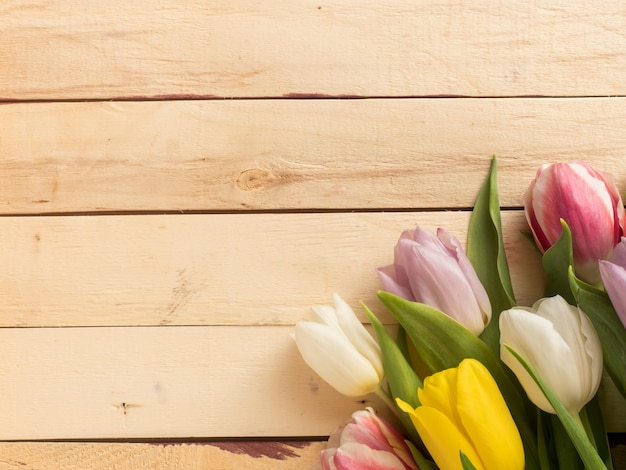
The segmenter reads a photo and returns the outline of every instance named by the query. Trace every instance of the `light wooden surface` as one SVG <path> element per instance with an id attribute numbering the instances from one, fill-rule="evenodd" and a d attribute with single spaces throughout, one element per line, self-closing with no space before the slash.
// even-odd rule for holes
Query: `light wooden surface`
<path id="1" fill-rule="evenodd" d="M 6 99 L 69 99 L 195 96 L 204 97 L 287 97 L 303 95 L 362 96 L 418 96 L 431 95 L 511 96 L 538 95 L 569 96 L 624 95 L 623 71 L 626 64 L 624 26 L 626 15 L 622 3 L 616 0 L 572 3 L 565 0 L 528 2 L 515 0 L 503 4 L 488 0 L 466 2 L 443 0 L 416 2 L 409 0 L 378 0 L 325 2 L 277 0 L 270 3 L 247 0 L 235 0 L 214 2 L 163 0 L 156 5 L 150 0 L 75 3 L 62 0 L 45 0 L 34 5 L 22 0 L 4 0 L 0 9 L 4 21 L 0 33 L 1 53 L 0 90 Z"/>
<path id="2" fill-rule="evenodd" d="M 325 443 L 317 442 L 367 403 L 385 411 L 374 398 L 342 398 L 304 365 L 289 335 L 296 321 L 307 318 L 309 305 L 329 302 L 336 291 L 357 309 L 363 299 L 393 328 L 374 296 L 379 285 L 373 268 L 391 262 L 395 241 L 403 228 L 444 226 L 464 241 L 471 206 L 494 153 L 498 156 L 505 237 L 518 302 L 530 305 L 542 292 L 539 257 L 520 232 L 526 227 L 520 207 L 522 195 L 540 163 L 581 159 L 614 174 L 621 189 L 626 189 L 626 34 L 626 14 L 621 2 L 602 0 L 586 5 L 567 2 L 473 2 L 388 0 L 373 2 L 134 1 L 82 2 L 5 0 L 0 5 L 0 401 L 0 469 L 311 469 Z M 626 433 L 626 405 L 606 381 L 600 394 L 611 432 Z M 624 440 L 613 436 L 617 461 L 626 462 Z"/>
<path id="3" fill-rule="evenodd" d="M 619 183 L 626 187 L 626 161 L 622 158 L 626 140 L 626 98 L 571 99 L 522 99 L 403 99 L 341 100 L 278 100 L 32 103 L 0 106 L 0 151 L 6 160 L 0 169 L 1 180 L 13 183 L 0 188 L 0 210 L 9 214 L 90 211 L 185 210 L 370 209 L 383 208 L 470 208 L 486 172 L 491 154 L 498 154 L 502 205 L 517 207 L 539 161 L 591 159 L 599 166 L 614 170 Z"/>

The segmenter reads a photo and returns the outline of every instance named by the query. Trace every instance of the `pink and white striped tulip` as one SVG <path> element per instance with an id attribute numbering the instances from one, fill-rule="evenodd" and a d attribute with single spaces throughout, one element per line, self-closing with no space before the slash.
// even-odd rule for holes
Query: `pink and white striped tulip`
<path id="1" fill-rule="evenodd" d="M 378 276 L 385 290 L 411 301 L 427 304 L 447 314 L 477 335 L 481 333 L 490 320 L 492 311 L 488 296 L 475 271 L 458 240 L 442 228 L 438 229 L 436 235 L 418 226 L 415 230 L 404 230 L 394 249 L 394 264 L 377 269 Z"/>
<path id="2" fill-rule="evenodd" d="M 615 310 L 626 329 L 626 238 L 622 237 L 621 242 L 615 247 L 611 261 L 600 261 L 600 273 L 605 289 L 609 296 Z"/>
<path id="3" fill-rule="evenodd" d="M 414 461 L 402 435 L 386 421 L 378 417 L 370 407 L 365 410 L 356 411 L 348 422 L 339 428 L 330 436 L 327 449 L 321 451 L 320 460 L 315 469 L 323 470 L 418 470 L 418 467 Z"/>
<path id="4" fill-rule="evenodd" d="M 622 199 L 611 176 L 597 171 L 581 160 L 569 163 L 560 163 L 546 164 L 540 167 L 524 198 L 525 214 L 538 246 L 543 253 L 558 240 L 562 232 L 561 218 L 567 223 L 572 233 L 574 268 L 577 275 L 588 283 L 594 284 L 600 281 L 598 261 L 610 259 L 614 246 L 620 241 L 626 221 Z"/>

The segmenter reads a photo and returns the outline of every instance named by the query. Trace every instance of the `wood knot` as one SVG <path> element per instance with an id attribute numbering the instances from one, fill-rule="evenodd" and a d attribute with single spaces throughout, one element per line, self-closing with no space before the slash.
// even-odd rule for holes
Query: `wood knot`
<path id="1" fill-rule="evenodd" d="M 238 188 L 245 191 L 258 190 L 273 183 L 276 179 L 272 172 L 261 168 L 255 168 L 253 169 L 244 170 L 237 179 L 236 183 Z"/>

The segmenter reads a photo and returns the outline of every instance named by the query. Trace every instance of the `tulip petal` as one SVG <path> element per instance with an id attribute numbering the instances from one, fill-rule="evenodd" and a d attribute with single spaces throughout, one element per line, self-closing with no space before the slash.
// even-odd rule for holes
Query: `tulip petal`
<path id="1" fill-rule="evenodd" d="M 415 301 L 415 299 L 412 293 L 408 287 L 408 279 L 405 285 L 400 284 L 394 277 L 398 271 L 404 273 L 404 270 L 398 270 L 396 265 L 390 265 L 385 267 L 377 268 L 377 274 L 384 290 L 398 296 L 408 300 Z M 405 273 L 403 277 L 406 277 Z"/>
<path id="2" fill-rule="evenodd" d="M 597 260 L 610 258 L 614 245 L 618 242 L 623 230 L 624 220 L 624 210 L 617 188 L 610 178 L 596 171 L 584 162 L 571 162 L 542 166 L 525 197 L 526 216 L 537 241 L 544 252 L 559 238 L 561 231 L 560 219 L 564 219 L 572 231 L 574 261 L 577 274 L 590 284 L 600 281 Z"/>
<path id="3" fill-rule="evenodd" d="M 347 396 L 362 396 L 376 391 L 380 383 L 380 379 L 376 370 L 368 360 L 360 354 L 341 331 L 324 324 L 312 322 L 298 322 L 295 327 L 295 340 L 298 348 L 305 362 L 325 381 L 338 391 Z"/>
<path id="4" fill-rule="evenodd" d="M 617 313 L 623 325 L 626 327 L 626 269 L 619 265 L 606 261 L 600 261 L 600 272 L 604 286 Z M 617 246 L 622 246 L 621 244 Z"/>
<path id="5" fill-rule="evenodd" d="M 462 324 L 476 335 L 480 334 L 484 328 L 483 316 L 470 285 L 454 259 L 435 251 L 422 250 L 414 244 L 405 243 L 406 257 L 411 259 L 406 268 L 414 298 L 419 302 L 427 304 L 447 314 Z"/>
<path id="6" fill-rule="evenodd" d="M 375 369 L 381 381 L 384 374 L 380 347 L 376 341 L 369 333 L 360 321 L 359 321 L 351 307 L 337 294 L 333 294 L 333 298 L 335 306 L 335 312 L 338 323 L 341 329 L 360 354 L 364 356 L 372 365 Z"/>
<path id="7" fill-rule="evenodd" d="M 488 371 L 480 362 L 472 360 L 463 360 L 458 368 L 457 397 L 457 410 L 466 435 L 472 443 L 486 468 L 509 469 L 524 469 L 524 451 L 522 442 L 515 423 L 495 381 Z"/>
<path id="8" fill-rule="evenodd" d="M 483 314 L 483 321 L 484 325 L 488 324 L 491 318 L 492 310 L 489 298 L 485 289 L 478 277 L 477 273 L 472 265 L 458 240 L 445 230 L 440 227 L 437 231 L 437 236 L 442 243 L 449 251 L 451 256 L 455 258 L 458 266 L 463 274 L 471 289 L 475 297 L 480 309 Z"/>
<path id="9" fill-rule="evenodd" d="M 581 399 L 579 373 L 577 369 L 569 366 L 572 360 L 572 351 L 550 321 L 536 314 L 520 308 L 514 308 L 502 312 L 500 319 L 501 343 L 501 359 L 515 374 L 532 402 L 546 412 L 554 413 L 553 409 L 538 386 L 529 374 L 504 345 L 509 345 L 537 369 L 539 373 L 561 400 L 568 410 L 578 412 Z"/>
<path id="10" fill-rule="evenodd" d="M 454 423 L 442 412 L 434 408 L 427 406 L 420 406 L 410 414 L 412 420 L 426 447 L 440 469 L 457 469 L 462 470 L 462 467 L 459 455 L 459 449 L 469 458 L 478 470 L 485 468 L 480 458 L 467 438 L 462 434 Z"/>
<path id="11" fill-rule="evenodd" d="M 403 436 L 386 422 L 378 417 L 372 409 L 368 407 L 367 409 L 355 412 L 352 416 L 354 423 L 348 424 L 342 434 L 342 443 L 353 442 L 359 442 L 373 449 L 379 450 L 383 450 L 394 453 L 410 469 L 417 469 L 409 450 L 406 445 Z"/>
<path id="12" fill-rule="evenodd" d="M 334 464 L 338 470 L 406 470 L 405 465 L 394 454 L 390 452 L 372 449 L 361 443 L 348 443 L 337 449 L 334 458 Z"/>
<path id="13" fill-rule="evenodd" d="M 626 238 L 622 237 L 620 241 L 615 247 L 610 261 L 613 263 L 618 265 L 626 269 Z"/>

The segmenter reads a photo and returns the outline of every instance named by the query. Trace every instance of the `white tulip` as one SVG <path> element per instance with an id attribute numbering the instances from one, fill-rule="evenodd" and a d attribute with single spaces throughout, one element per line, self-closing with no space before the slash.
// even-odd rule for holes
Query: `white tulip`
<path id="1" fill-rule="evenodd" d="M 377 391 L 380 387 L 383 376 L 382 358 L 379 345 L 360 322 L 348 304 L 335 293 L 333 297 L 335 306 L 314 306 L 313 311 L 317 317 L 317 322 L 305 321 L 296 323 L 293 337 L 304 360 L 320 377 L 338 391 L 347 396 L 363 396 Z"/>
<path id="2" fill-rule="evenodd" d="M 601 343 L 596 331 L 587 316 L 578 308 L 570 305 L 560 296 L 540 299 L 531 309 L 519 307 L 504 311 L 500 316 L 501 348 L 501 358 L 516 375 L 532 402 L 545 412 L 556 413 L 541 390 L 519 362 L 504 346 L 509 346 L 527 361 L 534 368 L 571 414 L 578 414 L 587 402 L 592 399 L 599 387 L 603 366 Z"/>

